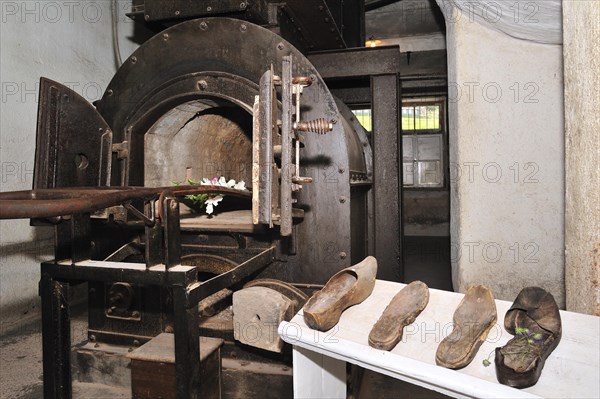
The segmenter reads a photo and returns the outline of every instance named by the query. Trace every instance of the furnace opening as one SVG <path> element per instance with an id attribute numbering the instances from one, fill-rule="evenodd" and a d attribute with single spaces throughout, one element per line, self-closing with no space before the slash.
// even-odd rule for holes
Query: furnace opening
<path id="1" fill-rule="evenodd" d="M 251 180 L 252 154 L 252 115 L 244 108 L 228 100 L 211 98 L 191 101 L 175 107 L 162 116 L 148 131 L 144 139 L 145 164 L 144 185 L 148 187 L 170 186 L 175 182 L 185 183 L 189 178 L 198 181 L 204 178 L 210 179 L 221 176 L 238 181 L 244 180 L 249 187 Z"/>

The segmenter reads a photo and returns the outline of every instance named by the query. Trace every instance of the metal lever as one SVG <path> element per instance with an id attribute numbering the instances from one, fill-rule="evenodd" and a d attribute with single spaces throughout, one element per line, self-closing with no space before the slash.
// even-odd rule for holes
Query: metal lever
<path id="1" fill-rule="evenodd" d="M 295 138 L 295 172 L 292 181 L 300 181 L 304 179 L 300 175 L 300 141 L 297 132 L 298 132 L 297 127 L 302 123 L 300 120 L 300 97 L 304 87 L 310 86 L 313 82 L 312 78 L 301 76 L 292 78 L 292 92 L 295 97 L 295 103 L 296 107 L 295 120 L 293 127 Z M 292 190 L 296 192 L 302 190 L 302 185 L 295 182 L 292 186 Z"/>

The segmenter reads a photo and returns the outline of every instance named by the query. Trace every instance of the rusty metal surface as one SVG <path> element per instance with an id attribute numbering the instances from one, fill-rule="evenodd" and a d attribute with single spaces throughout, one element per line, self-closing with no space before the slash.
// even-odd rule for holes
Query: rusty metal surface
<path id="1" fill-rule="evenodd" d="M 368 172 L 365 155 L 370 148 L 344 119 L 322 78 L 312 64 L 295 48 L 273 32 L 247 22 L 222 17 L 187 22 L 168 28 L 144 44 L 122 65 L 94 110 L 89 104 L 60 116 L 75 128 L 80 121 L 102 121 L 113 132 L 111 142 L 103 129 L 100 143 L 92 136 L 101 161 L 93 167 L 100 177 L 78 183 L 81 178 L 69 176 L 55 184 L 56 189 L 0 194 L 0 218 L 36 217 L 47 218 L 56 217 L 57 261 L 42 264 L 43 273 L 61 281 L 90 281 L 90 332 L 99 340 L 121 340 L 130 344 L 165 330 L 175 330 L 178 396 L 194 395 L 197 366 L 198 302 L 208 295 L 259 276 L 303 283 L 322 283 L 365 251 L 355 243 L 364 242 L 364 219 L 351 219 L 356 212 L 366 214 L 367 181 L 358 191 L 351 188 L 351 178 Z M 252 151 L 249 122 L 262 74 L 273 66 L 272 76 L 281 75 L 284 57 L 294 58 L 290 76 L 303 77 L 297 84 L 312 82 L 302 95 L 302 103 L 296 111 L 296 129 L 329 134 L 302 136 L 302 162 L 295 172 L 292 186 L 310 182 L 298 193 L 288 238 L 277 228 L 242 233 L 189 231 L 180 228 L 177 198 L 190 194 L 209 193 L 240 197 L 249 202 L 252 193 L 213 187 L 166 186 L 173 180 L 207 177 L 207 164 L 218 165 L 214 173 L 246 181 L 249 169 L 235 167 L 250 162 Z M 222 256 L 233 267 L 204 282 L 199 281 L 199 269 L 178 265 L 199 254 Z M 130 283 L 136 299 L 145 306 L 120 315 L 105 312 L 117 303 L 106 296 L 113 284 Z M 48 161 L 39 163 L 39 169 L 55 161 L 58 169 L 74 167 L 71 159 L 50 156 L 63 136 L 43 127 Z M 271 90 L 271 117 L 263 121 L 271 127 L 269 160 L 278 158 L 278 92 Z M 128 206 L 130 220 L 114 222 L 107 211 L 105 220 L 90 221 L 90 212 L 121 205 Z M 140 247 L 118 263 L 99 262 L 138 234 Z M 64 134 L 77 137 L 75 149 L 86 148 L 85 124 Z M 273 194 L 280 193 L 278 164 L 271 162 Z M 55 323 L 44 339 L 54 335 L 64 338 L 66 333 Z M 336 21 L 344 18 L 335 6 L 329 10 Z M 56 109 L 51 107 L 40 113 L 41 118 L 52 116 Z M 81 169 L 87 159 L 80 156 L 74 166 Z M 296 210 L 304 214 L 303 220 L 294 217 Z M 63 368 L 53 375 L 64 378 Z M 334 2 L 310 1 L 311 5 Z M 76 186 L 96 186 L 110 184 L 108 188 Z M 301 307 L 302 295 L 295 295 Z"/>
<path id="2" fill-rule="evenodd" d="M 272 247 L 265 250 L 253 257 L 227 272 L 201 283 L 197 283 L 190 287 L 188 291 L 190 302 L 196 302 L 224 288 L 229 287 L 236 283 L 241 281 L 256 272 L 264 268 L 274 261 L 275 249 L 276 248 Z"/>
<path id="3" fill-rule="evenodd" d="M 71 188 L 29 190 L 12 192 L 0 193 L 0 219 L 39 218 L 45 218 L 91 212 L 137 199 L 143 199 L 148 200 L 158 198 L 163 192 L 168 192 L 175 196 L 183 196 L 193 194 L 207 193 L 228 195 L 243 198 L 250 198 L 250 192 L 214 186 L 175 186 L 171 187 L 148 188 L 144 187 Z"/>
<path id="4" fill-rule="evenodd" d="M 277 111 L 274 105 L 276 98 L 274 86 L 274 78 L 273 65 L 261 76 L 259 83 L 258 115 L 256 115 L 258 125 L 258 129 L 253 132 L 254 150 L 253 168 L 252 185 L 257 201 L 253 206 L 257 206 L 257 223 L 265 224 L 273 228 L 273 207 L 277 204 L 273 204 L 273 179 L 273 133 L 276 128 L 272 121 L 278 117 L 273 113 Z"/>
<path id="5" fill-rule="evenodd" d="M 143 16 L 145 21 L 149 22 L 165 20 L 181 19 L 193 17 L 201 15 L 206 16 L 245 12 L 250 5 L 248 2 L 241 0 L 220 0 L 216 1 L 196 0 L 145 0 Z"/>
<path id="6" fill-rule="evenodd" d="M 34 182 L 33 187 L 38 189 L 74 186 L 106 186 L 110 182 L 112 132 L 108 125 L 87 100 L 64 85 L 42 77 L 40 81 L 40 90 L 37 129 Z"/>
<path id="7" fill-rule="evenodd" d="M 365 24 L 364 5 L 362 1 L 314 0 L 257 0 L 249 1 L 217 0 L 133 0 L 130 17 L 137 21 L 143 21 L 152 29 L 156 31 L 173 22 L 198 18 L 218 16 L 242 19 L 261 25 L 268 25 L 283 37 L 302 49 L 311 50 L 320 50 L 363 46 L 365 39 Z"/>
<path id="8" fill-rule="evenodd" d="M 290 236 L 292 233 L 292 178 L 293 174 L 292 153 L 293 140 L 292 123 L 293 104 L 292 103 L 292 70 L 293 60 L 291 55 L 283 58 L 281 78 L 282 89 L 281 100 L 282 105 L 281 126 L 281 166 L 280 201 L 281 205 L 280 214 L 280 231 L 283 236 Z"/>
<path id="9" fill-rule="evenodd" d="M 282 11 L 287 14 L 297 28 L 296 34 L 302 36 L 304 40 L 308 45 L 308 49 L 337 49 L 347 47 L 346 41 L 342 33 L 343 27 L 340 13 L 331 7 L 333 5 L 339 7 L 339 2 L 327 2 L 324 0 L 288 0 L 282 8 Z"/>
<path id="10" fill-rule="evenodd" d="M 325 79 L 334 78 L 344 78 L 368 76 L 387 74 L 395 74 L 401 72 L 401 56 L 399 46 L 382 46 L 374 48 L 365 48 L 365 47 L 349 49 L 338 51 L 327 51 L 310 53 L 308 57 Z"/>
<path id="11" fill-rule="evenodd" d="M 183 104 L 198 100 L 223 99 L 251 112 L 260 76 L 274 64 L 275 74 L 279 74 L 283 57 L 291 54 L 294 59 L 293 76 L 309 76 L 315 81 L 303 94 L 302 118 L 306 120 L 321 118 L 328 120 L 339 120 L 340 116 L 334 100 L 317 71 L 298 50 L 272 32 L 247 22 L 223 18 L 208 18 L 175 25 L 145 43 L 121 67 L 109 85 L 101 101 L 97 103 L 98 110 L 113 129 L 115 143 L 128 142 L 130 156 L 126 161 L 125 176 L 114 176 L 113 184 L 123 181 L 132 186 L 145 184 L 143 166 L 145 133 L 168 111 Z M 340 197 L 350 199 L 349 164 L 346 137 L 342 123 L 337 123 L 329 134 L 304 140 L 302 175 L 313 178 L 313 184 L 307 184 L 298 196 L 298 207 L 305 210 L 304 222 L 295 225 L 297 242 L 302 242 L 297 255 L 288 257 L 288 263 L 277 262 L 264 273 L 283 280 L 310 283 L 323 283 L 337 271 L 350 265 L 351 244 L 350 237 L 350 201 L 341 202 Z M 209 70 L 228 75 L 227 81 L 223 76 L 205 78 Z M 186 51 L 180 51 L 180 44 L 186 45 Z M 199 80 L 205 80 L 207 85 L 199 85 Z M 218 152 L 218 143 L 214 142 L 214 149 Z M 220 82 L 230 82 L 229 87 Z"/>
<path id="12" fill-rule="evenodd" d="M 380 266 L 378 270 L 378 278 L 393 281 L 402 281 L 404 277 L 402 254 L 402 164 L 401 160 L 402 152 L 402 141 L 399 134 L 400 130 L 400 94 L 399 77 L 395 74 L 376 76 L 371 78 L 373 121 L 374 185 L 373 185 L 374 203 L 375 255 Z"/>

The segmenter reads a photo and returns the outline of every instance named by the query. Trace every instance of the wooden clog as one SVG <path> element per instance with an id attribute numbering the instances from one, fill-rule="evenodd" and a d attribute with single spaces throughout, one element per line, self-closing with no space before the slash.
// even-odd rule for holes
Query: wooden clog
<path id="1" fill-rule="evenodd" d="M 487 287 L 480 285 L 469 289 L 455 311 L 453 318 L 454 326 L 453 331 L 439 344 L 436 354 L 436 363 L 441 366 L 453 369 L 458 369 L 466 366 L 472 361 L 481 345 L 485 340 L 490 330 L 497 320 L 497 314 L 496 307 L 492 292 Z"/>
<path id="2" fill-rule="evenodd" d="M 374 257 L 369 256 L 359 263 L 355 265 L 340 271 L 330 278 L 324 287 L 310 298 L 305 305 L 303 311 L 304 322 L 311 328 L 321 331 L 327 331 L 337 324 L 342 313 L 346 309 L 351 306 L 363 302 L 371 293 L 375 284 L 377 269 L 377 263 Z"/>
<path id="3" fill-rule="evenodd" d="M 429 290 L 427 285 L 420 281 L 413 281 L 402 289 L 395 295 L 373 327 L 369 335 L 368 340 L 370 346 L 378 349 L 387 350 L 393 349 L 401 339 L 404 327 L 411 324 L 426 306 L 429 300 Z"/>
<path id="4" fill-rule="evenodd" d="M 504 326 L 507 331 L 515 336 L 503 348 L 496 348 L 495 357 L 495 362 L 497 378 L 500 383 L 517 388 L 525 388 L 536 384 L 540 376 L 547 358 L 560 342 L 562 330 L 560 314 L 558 307 L 552 295 L 540 287 L 527 287 L 520 292 L 511 307 L 505 315 Z"/>

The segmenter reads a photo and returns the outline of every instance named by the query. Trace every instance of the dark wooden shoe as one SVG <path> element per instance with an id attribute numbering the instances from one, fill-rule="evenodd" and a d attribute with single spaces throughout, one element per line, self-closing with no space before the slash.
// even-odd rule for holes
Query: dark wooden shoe
<path id="1" fill-rule="evenodd" d="M 340 271 L 330 278 L 324 287 L 310 298 L 305 305 L 303 311 L 304 322 L 311 328 L 321 331 L 327 331 L 337 324 L 343 311 L 349 307 L 362 302 L 371 294 L 375 284 L 377 269 L 377 263 L 375 257 L 369 256 L 359 263 L 355 265 Z"/>
<path id="2" fill-rule="evenodd" d="M 407 285 L 395 295 L 388 305 L 379 319 L 373 327 L 369 335 L 368 340 L 370 346 L 378 349 L 387 350 L 393 349 L 401 339 L 404 327 L 411 324 L 426 306 L 429 300 L 429 290 L 427 285 L 420 281 L 414 281 Z"/>
<path id="3" fill-rule="evenodd" d="M 517 388 L 525 388 L 536 384 L 540 376 L 547 358 L 560 342 L 562 330 L 559 309 L 552 295 L 540 287 L 527 287 L 520 292 L 511 307 L 505 315 L 504 326 L 507 331 L 515 336 L 503 348 L 496 348 L 495 355 L 495 362 L 497 378 L 500 383 Z"/>
<path id="4" fill-rule="evenodd" d="M 454 327 L 452 332 L 439 344 L 436 354 L 436 363 L 441 366 L 453 369 L 459 369 L 465 367 L 472 361 L 481 345 L 485 340 L 490 330 L 497 320 L 497 314 L 496 307 L 492 292 L 487 287 L 480 285 L 470 288 L 458 306 L 453 317 Z"/>

